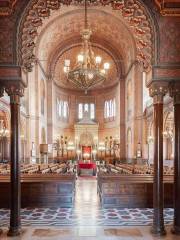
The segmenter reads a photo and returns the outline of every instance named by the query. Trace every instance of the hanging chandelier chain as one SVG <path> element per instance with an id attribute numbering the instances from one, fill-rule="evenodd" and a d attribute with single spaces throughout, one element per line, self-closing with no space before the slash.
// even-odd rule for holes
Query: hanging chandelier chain
<path id="1" fill-rule="evenodd" d="M 89 28 L 88 27 L 88 23 L 87 10 L 87 0 L 85 0 L 85 29 Z"/>
<path id="2" fill-rule="evenodd" d="M 68 59 L 65 60 L 64 72 L 67 74 L 67 79 L 74 85 L 78 88 L 85 90 L 85 92 L 96 85 L 100 84 L 105 81 L 107 77 L 106 73 L 110 66 L 108 62 L 104 63 L 104 67 L 102 67 L 102 60 L 101 56 L 95 56 L 94 52 L 91 46 L 90 38 L 92 34 L 92 32 L 90 28 L 89 27 L 87 11 L 88 0 L 84 0 L 84 28 L 81 33 L 82 41 L 82 49 L 80 53 L 77 57 L 77 62 L 75 66 L 71 69 L 70 66 L 70 60 Z"/>

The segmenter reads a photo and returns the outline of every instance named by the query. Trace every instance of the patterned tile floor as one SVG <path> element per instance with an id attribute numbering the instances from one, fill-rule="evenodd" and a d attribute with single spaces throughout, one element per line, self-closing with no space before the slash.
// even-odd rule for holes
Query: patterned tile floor
<path id="1" fill-rule="evenodd" d="M 128 209 L 127 208 L 121 209 L 102 209 L 99 204 L 99 199 L 97 193 L 97 183 L 96 179 L 82 179 L 76 181 L 76 191 L 75 204 L 73 208 L 26 208 L 21 210 L 22 225 L 25 226 L 84 226 L 148 226 L 152 225 L 153 209 Z M 0 226 L 9 226 L 9 210 L 5 209 L 0 209 Z M 169 225 L 172 224 L 173 218 L 173 209 L 164 209 L 165 219 L 165 224 Z"/>
<path id="2" fill-rule="evenodd" d="M 36 226 L 148 226 L 152 224 L 152 219 L 153 209 L 99 209 L 94 212 L 85 212 L 83 213 L 71 208 L 40 208 L 30 209 L 26 208 L 21 210 L 22 225 L 27 226 L 31 226 L 29 225 Z M 7 226 L 9 223 L 9 211 L 5 209 L 0 209 L 0 220 L 1 226 Z M 172 224 L 173 218 L 173 209 L 164 209 L 165 219 L 165 224 Z"/>

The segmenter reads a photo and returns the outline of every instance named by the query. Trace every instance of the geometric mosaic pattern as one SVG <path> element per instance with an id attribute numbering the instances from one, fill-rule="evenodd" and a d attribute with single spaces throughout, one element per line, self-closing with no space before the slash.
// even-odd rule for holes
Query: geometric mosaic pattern
<path id="1" fill-rule="evenodd" d="M 153 209 L 140 209 L 136 208 L 130 209 L 131 208 L 117 209 L 103 209 L 99 208 L 94 211 L 80 211 L 79 209 L 69 208 L 23 208 L 21 212 L 22 225 L 27 226 L 147 226 L 152 225 Z M 9 210 L 5 209 L 0 209 L 0 226 L 9 226 Z M 168 208 L 164 210 L 164 216 L 166 225 L 172 224 L 173 218 L 173 213 L 174 215 L 173 209 Z"/>

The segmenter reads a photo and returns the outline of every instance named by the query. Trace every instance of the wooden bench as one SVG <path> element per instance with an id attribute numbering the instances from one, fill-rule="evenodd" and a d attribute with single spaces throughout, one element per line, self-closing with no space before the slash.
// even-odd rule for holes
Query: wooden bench
<path id="1" fill-rule="evenodd" d="M 153 175 L 140 175 L 136 174 L 126 175 L 103 173 L 99 172 L 97 176 L 98 176 L 98 192 L 100 200 L 102 207 L 109 208 L 125 208 L 123 207 L 132 208 L 149 208 L 153 207 Z M 169 176 L 165 175 L 164 178 L 164 203 L 165 207 L 173 207 L 173 175 Z"/>
<path id="2" fill-rule="evenodd" d="M 75 188 L 75 174 L 67 173 L 69 174 L 56 174 L 54 173 L 50 174 L 31 174 L 30 175 L 26 174 L 22 175 L 21 180 L 21 195 L 22 207 L 72 207 L 74 202 Z M 10 196 L 10 176 L 0 176 L 0 208 L 9 208 Z"/>

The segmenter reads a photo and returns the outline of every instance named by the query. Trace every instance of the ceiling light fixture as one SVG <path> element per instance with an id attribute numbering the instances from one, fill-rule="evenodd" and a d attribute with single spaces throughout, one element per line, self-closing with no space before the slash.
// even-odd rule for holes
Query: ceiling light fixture
<path id="1" fill-rule="evenodd" d="M 85 91 L 86 95 L 88 90 L 101 83 L 105 81 L 107 77 L 107 73 L 110 67 L 110 63 L 106 62 L 102 65 L 102 57 L 97 55 L 96 57 L 91 46 L 90 39 L 92 32 L 90 28 L 89 29 L 87 14 L 87 0 L 85 0 L 85 11 L 84 28 L 82 32 L 81 31 L 82 41 L 82 48 L 80 53 L 78 54 L 76 64 L 73 68 L 71 68 L 69 59 L 66 59 L 64 63 L 64 72 L 67 76 L 68 81 L 70 82 L 76 87 Z"/>

